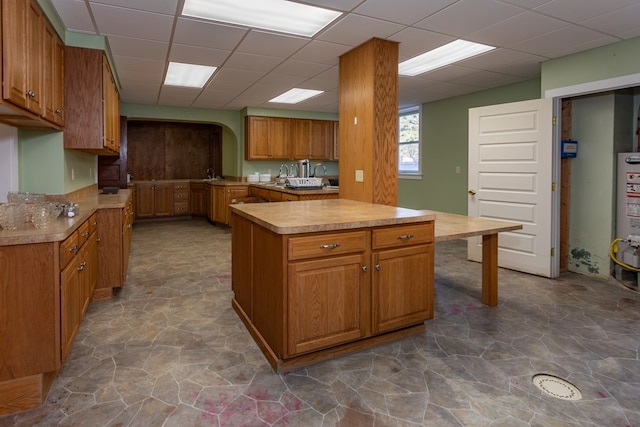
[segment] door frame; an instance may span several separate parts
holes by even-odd
[[[552,179],[556,186],[556,191],[553,192],[552,209],[552,238],[553,247],[556,248],[555,255],[556,259],[552,261],[552,265],[551,269],[552,277],[556,277],[559,275],[560,265],[559,253],[560,245],[560,212],[561,208],[560,197],[561,160],[560,155],[560,146],[562,127],[562,121],[561,106],[563,98],[573,97],[626,88],[636,86],[640,86],[640,73],[636,73],[627,75],[582,83],[550,89],[545,90],[544,95],[545,98],[553,98],[553,114],[556,119],[556,124],[553,131],[553,148],[554,152],[552,169],[553,173]]]

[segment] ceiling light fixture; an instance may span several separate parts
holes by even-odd
[[[414,76],[446,66],[451,64],[486,52],[495,49],[495,47],[463,40],[456,40],[452,42],[437,48],[405,61],[399,64],[399,74],[406,76]]]
[[[323,91],[318,90],[304,89],[298,88],[294,88],[268,101],[270,102],[279,103],[295,104],[323,93]]]
[[[243,1],[231,0],[185,0],[182,15],[224,22],[228,23],[310,37],[314,35],[342,14],[341,12],[284,0],[247,0]]]
[[[170,62],[168,68],[164,83],[166,85],[188,87],[202,88],[216,70],[216,67],[190,64],[174,62]]]

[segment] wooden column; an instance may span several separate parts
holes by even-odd
[[[340,198],[397,206],[398,196],[398,43],[374,38],[346,53],[340,57],[339,92],[339,129],[340,151],[339,173],[340,177]],[[356,178],[361,170],[361,181]]]

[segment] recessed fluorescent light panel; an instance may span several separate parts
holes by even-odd
[[[298,88],[294,88],[270,100],[269,102],[278,103],[295,104],[323,93],[323,91],[318,90],[304,89]]]
[[[182,15],[240,25],[309,37],[314,35],[338,17],[341,12],[284,0],[185,0]]]
[[[495,49],[495,47],[463,40],[456,40],[452,42],[405,61],[399,64],[399,74],[406,76],[414,76],[446,66],[451,64],[486,52]]]
[[[171,62],[170,61],[164,83],[166,85],[187,87],[202,88],[209,79],[216,69],[216,67],[172,62]]]

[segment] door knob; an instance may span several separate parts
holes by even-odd
[[[472,189],[470,189],[469,191],[468,189],[468,194],[471,195],[475,195],[476,193],[476,191]]]

